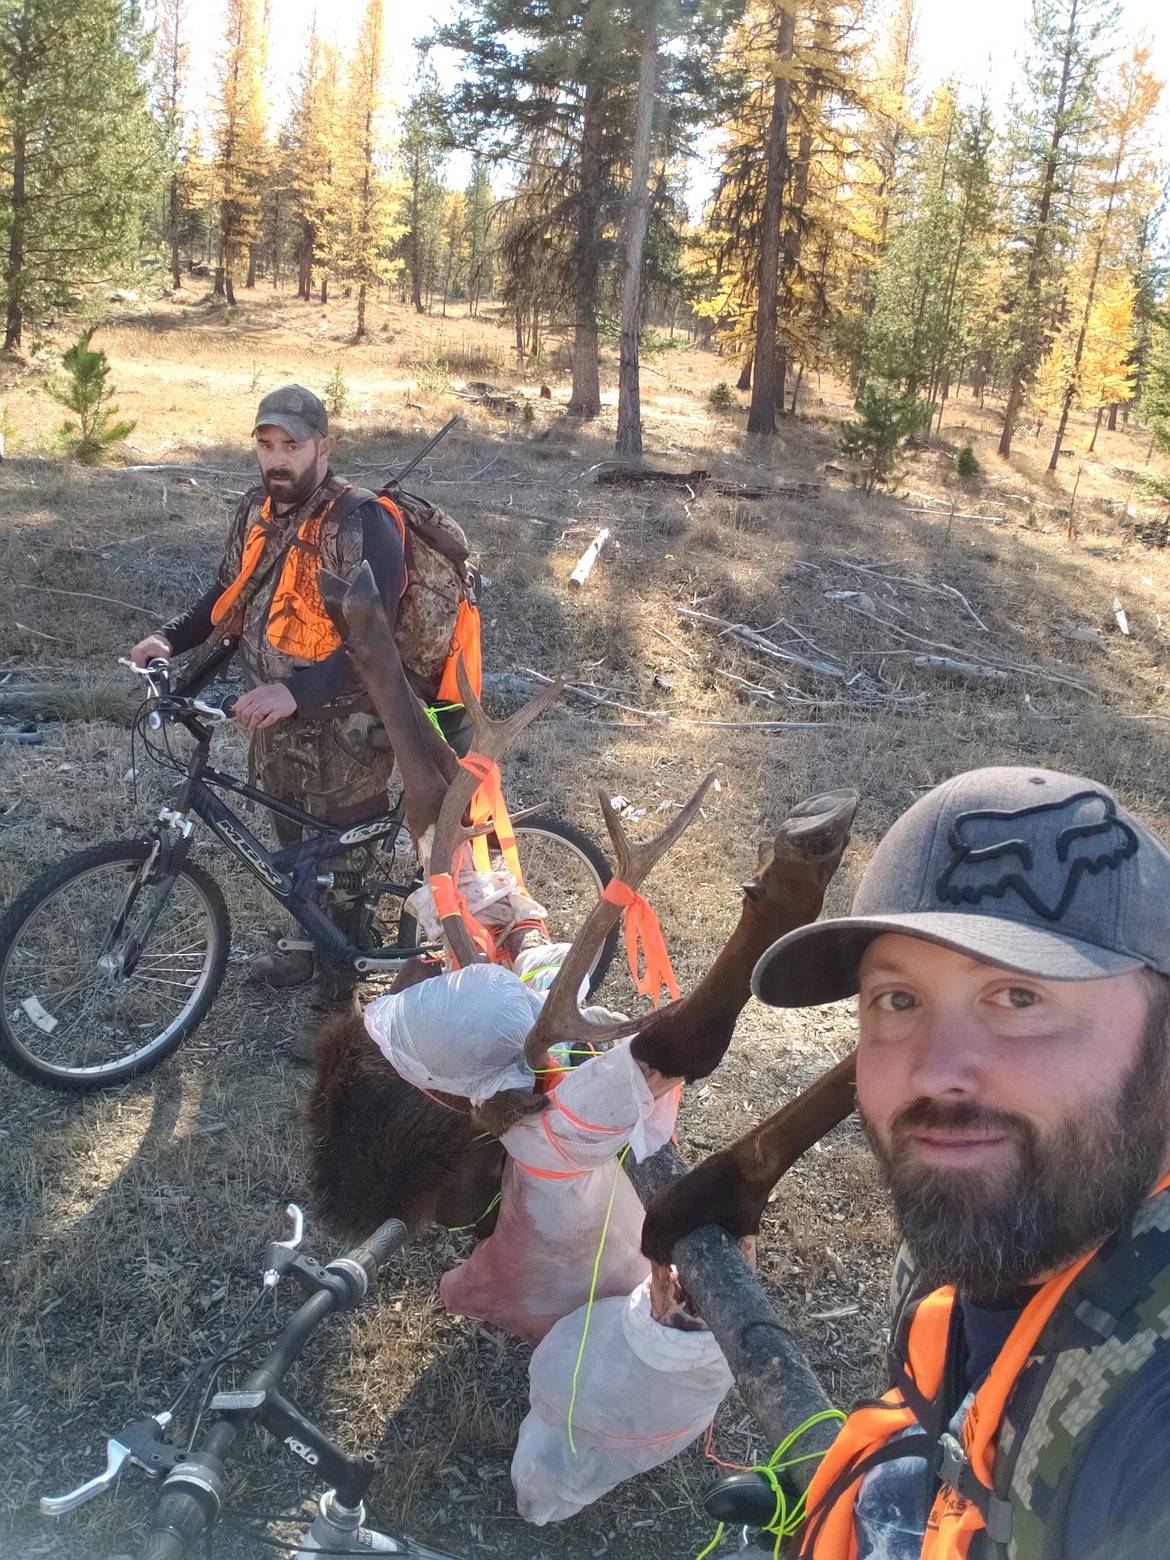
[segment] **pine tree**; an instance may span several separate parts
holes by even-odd
[[[337,149],[336,138],[340,92],[340,63],[336,47],[320,39],[314,26],[310,31],[286,130],[292,221],[296,231],[292,242],[298,266],[298,296],[307,302],[312,298],[314,271],[319,262],[319,249],[333,209]],[[325,282],[322,278],[322,303],[325,299]]]
[[[1158,172],[1155,148],[1150,139],[1149,127],[1161,94],[1162,84],[1149,69],[1149,44],[1137,45],[1124,60],[1114,80],[1106,84],[1098,95],[1093,121],[1104,148],[1088,181],[1093,208],[1085,241],[1088,263],[1078,308],[1072,313],[1076,338],[1070,355],[1068,379],[1048,470],[1056,470],[1070,409],[1078,395],[1085,404],[1100,407],[1100,400],[1084,401],[1081,369],[1098,295],[1098,284],[1110,259],[1116,257],[1120,244],[1136,239],[1142,219],[1157,195]],[[1132,350],[1132,298],[1129,328],[1126,333],[1126,352]],[[1133,389],[1117,396],[1118,401],[1129,399]],[[1114,285],[1114,308],[1120,295]]]
[[[430,72],[421,81],[404,114],[399,151],[405,189],[400,217],[405,230],[400,246],[409,276],[411,301],[417,314],[426,313],[424,294],[433,290],[439,262],[446,195],[441,176],[444,159],[441,130],[444,104],[436,77]]]
[[[186,148],[185,121],[185,96],[189,57],[187,0],[160,0],[154,44],[155,58],[155,104],[163,139],[163,154],[169,166],[165,200],[164,235],[169,247],[172,286],[181,287],[180,244],[189,213],[183,199],[190,186],[183,173]]]
[[[1051,322],[1058,309],[1070,231],[1078,210],[1096,83],[1105,44],[1116,15],[1111,0],[1035,0],[1029,26],[1030,49],[1026,70],[1032,100],[1012,113],[1011,224],[1009,242],[1015,267],[1003,306],[1010,319],[1009,384],[998,454],[1007,459],[1027,383],[1043,356]]]
[[[68,377],[64,387],[51,384],[48,388],[52,397],[74,414],[74,420],[67,420],[61,427],[62,439],[68,453],[84,465],[97,465],[112,445],[128,437],[136,425],[132,420],[110,421],[118,414],[118,408],[110,403],[114,391],[107,384],[111,366],[104,352],[92,346],[92,339],[98,327],[94,325],[82,333],[61,358]]]
[[[6,304],[5,348],[19,346],[27,314],[67,292],[70,287],[130,258],[136,251],[145,207],[161,173],[157,135],[147,111],[146,48],[136,7],[120,0],[6,0],[0,32],[0,221],[4,239],[3,282]]]
[[[477,315],[480,299],[492,296],[495,255],[495,204],[485,163],[481,158],[474,158],[472,165],[470,179],[464,194],[466,243],[466,284],[469,312],[472,316]]]
[[[326,245],[331,273],[357,293],[355,340],[367,334],[367,306],[370,289],[393,278],[402,263],[392,258],[392,249],[404,230],[395,215],[402,191],[389,176],[383,121],[384,26],[382,0],[368,0],[353,57],[347,67],[337,138],[337,164]]]
[[[251,249],[260,239],[260,192],[266,171],[267,151],[263,80],[266,54],[265,22],[255,0],[226,0],[226,17],[222,51],[218,64],[218,95],[215,105],[216,151],[220,229],[214,292],[231,306],[236,304],[234,282],[241,260],[248,254],[249,285],[252,274]]]

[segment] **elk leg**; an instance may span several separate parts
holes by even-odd
[[[716,1224],[737,1240],[755,1234],[773,1188],[790,1166],[854,1109],[856,1052],[839,1062],[783,1108],[735,1142],[716,1153],[653,1197],[649,1203],[642,1235],[642,1252],[654,1263],[669,1264],[675,1243],[701,1225]]]
[[[689,1081],[711,1074],[726,1052],[737,1019],[749,996],[752,969],[765,950],[784,934],[817,918],[825,893],[846,848],[858,799],[853,791],[835,791],[802,802],[782,822],[770,847],[762,846],[757,876],[744,886],[744,901],[739,923],[707,974],[685,998],[649,1017],[630,1042],[633,1056],[645,1067]]]

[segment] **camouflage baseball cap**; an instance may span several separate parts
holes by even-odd
[[[1112,976],[1144,966],[1170,975],[1170,854],[1164,844],[1121,806],[1106,788],[1089,780],[1043,769],[1002,767],[970,771],[941,784],[919,800],[895,823],[878,847],[858,889],[850,916],[798,929],[774,943],[757,962],[751,983],[756,996],[775,1006],[805,1006],[839,999],[858,992],[860,961],[868,944],[887,931],[919,937],[1004,967],[1048,979],[1073,980]]]
[[[328,415],[325,407],[318,397],[301,385],[291,384],[269,393],[260,403],[252,432],[263,426],[275,426],[283,429],[299,441],[328,435]]]

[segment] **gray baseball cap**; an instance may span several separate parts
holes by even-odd
[[[252,432],[263,426],[275,426],[283,429],[299,441],[328,435],[328,415],[325,407],[318,397],[300,385],[292,384],[268,393],[260,403]]]
[[[886,931],[912,935],[1041,979],[1074,980],[1112,976],[1144,966],[1170,975],[1170,851],[1099,783],[1044,769],[1004,767],[970,771],[943,783],[912,805],[881,841],[857,891],[850,916],[803,927],[778,940],[759,958],[751,987],[760,999],[775,1006],[799,1007],[836,1000],[858,992],[860,960],[869,943]]]

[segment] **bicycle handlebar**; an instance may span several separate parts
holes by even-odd
[[[171,664],[163,658],[153,658],[144,666],[139,666],[126,657],[120,657],[119,662],[147,681],[150,697],[163,706],[166,712],[174,716],[193,714],[216,725],[230,719],[239,696],[230,692],[215,702],[208,702],[194,696],[171,692],[170,682]]]
[[[318,1271],[317,1288],[290,1318],[261,1365],[246,1376],[240,1395],[255,1394],[259,1399],[276,1388],[318,1326],[333,1312],[352,1309],[363,1300],[380,1267],[405,1243],[409,1233],[401,1220],[391,1217],[364,1241]],[[151,1528],[140,1552],[140,1560],[184,1560],[219,1512],[222,1468],[251,1415],[246,1413],[221,1420],[211,1431],[203,1451],[194,1453],[168,1473],[155,1507]],[[295,1245],[288,1243],[289,1257],[280,1267],[295,1270]]]

